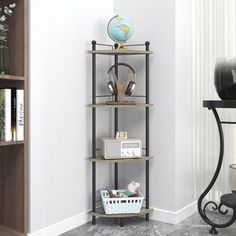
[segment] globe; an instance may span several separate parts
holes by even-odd
[[[126,17],[125,17],[117,15],[113,17],[112,17],[107,26],[107,31],[110,38],[114,41],[121,44],[122,45],[133,35],[134,29],[133,23]]]

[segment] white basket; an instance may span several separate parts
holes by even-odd
[[[142,205],[143,200],[144,198],[140,192],[141,197],[137,197],[117,198],[110,198],[107,190],[101,190],[101,194],[103,206],[104,208],[105,214],[115,214],[134,213],[140,213]],[[121,193],[125,193],[128,191],[126,190],[112,190],[113,194]]]

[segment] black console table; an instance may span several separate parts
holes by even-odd
[[[218,204],[213,201],[209,201],[203,205],[202,203],[204,198],[209,192],[213,186],[217,179],[222,165],[224,152],[224,136],[222,126],[222,124],[236,124],[236,122],[221,121],[217,112],[216,108],[221,108],[225,109],[236,108],[236,100],[218,101],[220,100],[204,100],[203,103],[203,107],[205,107],[212,111],[216,120],[218,128],[220,139],[220,149],[219,158],[216,170],[213,177],[211,181],[204,192],[200,195],[198,202],[198,209],[199,213],[204,221],[211,226],[209,233],[212,234],[218,234],[216,228],[225,228],[233,224],[236,218],[236,194],[231,193],[225,194],[221,196],[220,203]],[[212,209],[219,212],[220,214],[225,215],[228,213],[228,210],[222,210],[222,205],[232,209],[233,213],[229,221],[225,223],[221,224],[214,223],[213,221],[208,218],[206,214],[206,210],[209,205],[212,205]]]

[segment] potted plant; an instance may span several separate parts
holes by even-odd
[[[16,3],[12,3],[7,6],[1,7],[0,8],[0,74],[9,74],[9,65],[8,52],[8,48],[7,33],[9,29],[7,22],[7,18],[13,14],[13,10],[16,6]]]

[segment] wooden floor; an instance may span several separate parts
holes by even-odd
[[[0,236],[26,236],[26,234],[21,233],[8,228],[0,225]]]

